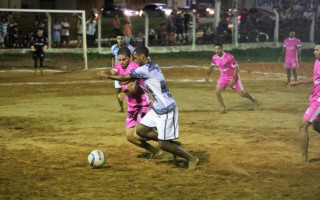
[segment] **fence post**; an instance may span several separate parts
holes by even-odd
[[[276,44],[279,40],[279,14],[277,9],[275,8],[274,7],[273,11],[275,14],[275,20],[274,35],[274,42],[276,42]]]
[[[147,13],[145,12],[143,12],[143,14],[145,17],[145,46],[148,47],[148,43],[149,29],[149,17]]]

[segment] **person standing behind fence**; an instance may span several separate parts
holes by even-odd
[[[295,37],[295,32],[291,30],[290,32],[289,30],[289,37],[287,38],[283,41],[283,46],[279,59],[280,62],[281,60],[281,59],[285,52],[285,63],[284,67],[286,68],[287,72],[287,85],[291,80],[291,68],[294,78],[294,80],[297,81],[297,74],[296,70],[299,66],[298,65],[298,60],[301,61],[301,44],[300,39]]]
[[[81,47],[83,40],[82,42],[83,32],[82,20],[80,19],[78,19],[77,24],[77,48]]]
[[[130,44],[130,41],[132,33],[132,29],[130,21],[127,19],[124,21],[123,30],[124,39],[126,44]]]
[[[123,32],[121,30],[120,28],[120,24],[119,15],[117,14],[115,14],[112,20],[112,23],[115,34],[117,35]]]
[[[62,28],[61,24],[59,24],[57,19],[55,19],[55,21],[52,27],[53,31],[53,47],[59,47],[60,45],[61,40],[61,36],[60,33]]]
[[[94,16],[90,16],[86,23],[87,28],[86,30],[87,42],[88,46],[93,46],[95,41],[95,34],[96,20],[94,20]]]
[[[64,21],[61,22],[62,29],[61,30],[61,47],[65,46],[64,45],[64,42],[66,42],[66,47],[70,46],[69,45],[69,39],[70,31],[69,33],[70,25],[67,20],[67,16],[66,18],[65,16]]]
[[[1,47],[5,47],[5,43],[7,42],[7,33],[9,22],[8,22],[6,17],[2,17],[2,20],[0,24],[0,43]]]
[[[31,42],[32,56],[34,60],[34,72],[36,75],[38,64],[38,58],[40,62],[40,74],[43,74],[42,68],[43,66],[43,60],[45,56],[45,55],[44,51],[47,49],[48,41],[47,37],[43,36],[43,31],[42,29],[38,29],[37,34],[35,35],[31,38]]]

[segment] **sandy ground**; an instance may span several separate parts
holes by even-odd
[[[219,72],[215,70],[210,83],[203,82],[204,66],[172,67],[172,63],[165,65],[165,61],[160,61],[170,89],[179,107],[180,141],[185,149],[201,159],[195,171],[188,170],[185,161],[180,158],[175,162],[170,154],[165,153],[160,159],[148,160],[148,153],[126,141],[125,134],[125,113],[119,113],[112,81],[96,79],[97,70],[92,69],[87,71],[67,73],[45,71],[44,75],[34,75],[32,71],[14,70],[4,70],[0,72],[0,199],[78,199],[97,199],[106,200],[130,199],[145,200],[168,199],[172,200],[227,199],[280,199],[300,200],[305,199],[320,199],[320,135],[310,130],[309,163],[305,164],[295,163],[300,154],[298,147],[299,140],[298,125],[309,103],[308,99],[312,85],[302,85],[291,91],[285,86],[286,78],[281,63],[240,63],[242,79],[246,89],[254,95],[261,103],[261,109],[254,112],[252,103],[228,88],[224,95],[229,112],[224,115],[219,114],[220,109],[214,94],[215,85]],[[101,169],[91,169],[87,160],[88,153],[95,149],[101,149],[107,156],[107,163]],[[302,63],[298,72],[301,78],[312,74],[313,63]]]

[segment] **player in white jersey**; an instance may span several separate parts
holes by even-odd
[[[194,170],[199,160],[198,158],[185,151],[177,144],[172,140],[179,138],[178,123],[178,108],[167,86],[166,82],[158,64],[149,60],[149,52],[147,47],[137,47],[134,53],[134,57],[140,67],[128,75],[122,76],[114,76],[106,74],[101,74],[101,77],[122,81],[129,81],[138,79],[142,79],[147,89],[153,96],[155,100],[153,109],[147,113],[136,127],[136,132],[139,136],[150,139],[158,139],[160,148],[171,153],[175,156],[179,156],[186,159],[188,162],[188,169]],[[153,130],[157,127],[157,132]]]
[[[288,85],[290,89],[294,86],[296,86],[302,84],[313,83],[313,88],[309,98],[310,102],[310,104],[303,117],[303,121],[301,123],[299,127],[299,132],[302,137],[300,146],[301,150],[301,161],[304,162],[308,162],[308,147],[309,137],[308,128],[311,124],[312,125],[314,130],[320,133],[320,41],[318,42],[317,42],[314,48],[314,54],[316,58],[314,65],[313,77],[309,77],[302,80],[290,82]]]
[[[289,83],[291,78],[291,69],[294,77],[294,80],[297,81],[297,74],[296,69],[299,67],[298,62],[299,60],[301,63],[301,44],[300,39],[299,39],[295,37],[295,33],[294,31],[290,31],[289,33],[289,37],[284,40],[283,42],[283,46],[279,59],[280,62],[281,58],[284,54],[285,52],[285,63],[284,67],[286,68],[287,72],[287,83]]]
[[[116,41],[117,39],[117,43],[112,46],[111,49],[112,61],[111,59],[112,64],[112,68],[119,62],[117,53],[120,48],[123,47],[127,47],[130,51],[132,55],[134,50],[134,49],[130,44],[126,44],[124,40],[124,36],[122,33],[118,33],[117,36]],[[118,83],[120,82],[116,81],[114,82],[116,91],[117,98],[118,104],[119,102],[120,110],[118,111],[122,112],[124,111],[123,106],[123,102],[118,99],[118,95],[122,92],[122,86]]]

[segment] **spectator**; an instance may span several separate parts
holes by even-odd
[[[6,17],[2,17],[2,21],[0,23],[0,45],[1,45],[0,47],[5,47],[5,43],[7,42],[7,31],[9,22],[8,24]]]
[[[191,15],[187,12],[186,12],[183,17],[184,21],[184,28],[185,38],[186,42],[188,40],[188,36],[190,27],[190,21],[192,25],[192,20]]]
[[[78,19],[77,26],[77,46],[78,48],[81,47],[82,43],[83,31],[82,20],[80,19]]]
[[[58,47],[60,46],[61,38],[61,34],[60,34],[62,27],[60,23],[59,25],[57,18],[56,18],[52,27],[53,31],[53,47]]]
[[[145,46],[144,35],[142,31],[142,30],[139,29],[138,31],[138,35],[136,39],[137,41],[137,47]]]
[[[87,41],[88,46],[93,46],[95,41],[95,35],[96,19],[95,21],[94,16],[90,16],[86,23],[87,27],[86,31]]]
[[[132,29],[131,24],[127,18],[124,22],[123,29],[123,33],[125,41],[126,44],[130,44],[130,41],[132,33]]]
[[[309,8],[308,10],[306,10],[303,14],[303,18],[304,24],[309,25],[311,24],[313,16],[313,14]]]
[[[122,31],[120,29],[120,22],[118,14],[115,14],[112,20],[112,23],[114,31],[116,35],[122,34]]]
[[[159,44],[163,44],[165,42],[166,38],[166,32],[163,22],[162,25],[161,23],[157,29],[157,37]]]
[[[180,13],[176,16],[175,24],[176,28],[176,38],[177,42],[182,43],[184,38],[183,29],[183,24],[184,22],[183,15],[184,14]]]
[[[65,46],[64,45],[64,42],[66,42],[66,47],[70,46],[69,45],[69,35],[70,35],[69,31],[70,25],[67,20],[67,16],[66,18],[65,16],[64,21],[61,22],[61,28],[62,26],[61,33],[61,47]]]
[[[152,45],[154,44],[154,40],[156,37],[156,31],[151,27],[150,26],[149,33],[149,44]]]
[[[7,33],[8,37],[7,47],[18,47],[19,45],[18,28],[18,23],[15,22],[13,18],[10,21],[9,25],[8,23],[8,29]]]
[[[175,27],[174,23],[175,19],[174,20],[175,16],[174,12],[173,11],[168,19],[167,24],[167,33],[168,41],[168,45],[172,45],[174,44],[175,32]]]

